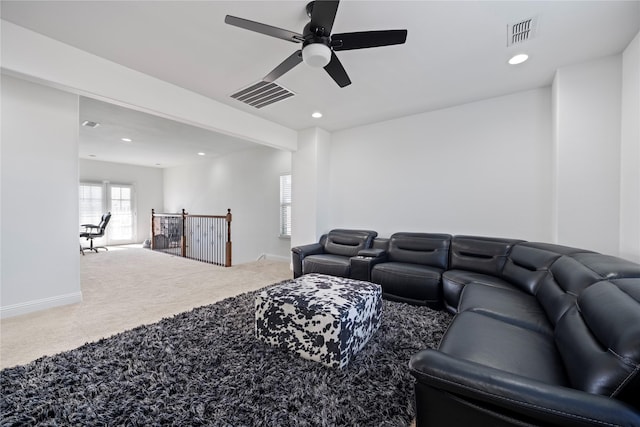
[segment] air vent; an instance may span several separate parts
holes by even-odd
[[[258,109],[293,96],[295,93],[273,82],[268,82],[260,81],[229,96],[235,99]]]
[[[508,27],[508,38],[507,45],[510,46],[523,43],[530,39],[534,36],[535,32],[536,20],[533,18],[529,18],[510,25]]]
[[[93,128],[95,128],[99,126],[99,123],[91,121],[86,120],[82,122],[82,126]]]

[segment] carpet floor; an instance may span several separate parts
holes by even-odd
[[[226,268],[165,254],[132,245],[109,247],[109,252],[78,254],[80,262],[81,287],[83,299],[81,303],[52,308],[18,316],[0,319],[0,369],[29,363],[43,356],[74,349],[88,342],[93,342],[144,324],[150,324],[180,313],[269,285],[293,277],[288,262],[265,260],[236,265]]]
[[[257,342],[254,336],[254,291],[230,298],[112,336],[67,352],[41,358],[29,364],[0,370],[0,412],[2,425],[102,425],[315,426],[407,426],[415,416],[413,378],[409,373],[407,364],[411,355],[423,348],[436,346],[452,318],[448,313],[384,300],[382,321],[379,329],[363,350],[358,353],[345,370],[332,369]]]

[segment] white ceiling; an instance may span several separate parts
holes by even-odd
[[[333,29],[333,33],[382,29],[408,29],[407,43],[402,45],[337,53],[354,84],[340,89],[322,69],[311,69],[303,63],[276,81],[297,94],[293,97],[258,110],[230,98],[230,94],[259,80],[301,46],[224,24],[224,16],[228,14],[299,32],[308,21],[304,1],[3,1],[1,13],[4,19],[97,55],[296,130],[317,126],[332,131],[549,85],[556,69],[566,65],[621,52],[640,29],[640,1],[473,1],[341,1]],[[518,46],[507,47],[507,25],[533,16],[538,23],[533,39]],[[520,51],[528,53],[531,59],[521,65],[509,66],[506,59]],[[311,118],[312,111],[320,111],[325,115],[320,119]],[[152,163],[170,164],[162,158]],[[83,100],[83,108],[94,103]]]
[[[80,126],[79,139],[79,156],[82,158],[163,168],[198,162],[224,155],[232,152],[255,148],[254,143],[152,115],[84,97],[79,97],[80,123],[86,120],[100,123],[96,128]],[[131,142],[122,141],[122,138],[129,138]]]

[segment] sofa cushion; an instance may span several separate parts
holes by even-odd
[[[555,244],[550,243],[538,242],[523,242],[518,244],[518,246],[524,246],[543,250],[559,254],[560,255],[574,255],[580,253],[595,253],[594,251],[578,248]]]
[[[447,234],[413,233],[402,232],[393,234],[390,238],[388,246],[388,257],[389,261],[425,265],[439,268],[440,269],[448,269],[449,249],[452,236]]]
[[[452,356],[550,384],[563,386],[569,383],[559,354],[556,348],[553,337],[530,330],[482,314],[469,311],[465,311],[456,315],[453,322],[449,327],[440,344],[439,350]]]
[[[602,280],[601,276],[591,269],[569,256],[562,256],[553,263],[549,270],[551,274],[544,277],[537,289],[536,297],[545,310],[550,321],[553,325],[559,320],[569,307],[574,304],[577,297],[584,289],[597,282]]]
[[[536,291],[541,281],[546,275],[548,269],[552,263],[560,257],[560,254],[543,249],[518,244],[514,246],[506,260],[502,273],[502,277],[517,286],[522,290],[533,295]]]
[[[635,263],[618,257],[596,253],[579,253],[571,256],[575,259],[598,274],[604,279],[635,278],[640,278],[640,264]]]
[[[507,257],[513,245],[521,240],[471,236],[454,236],[451,243],[450,264],[450,269],[467,270],[496,276],[500,276]]]
[[[614,397],[640,407],[640,279],[622,279],[620,280],[599,282],[585,289],[578,298],[576,305],[572,306],[559,321],[555,331],[556,343],[564,360],[573,387],[591,393]]]
[[[447,270],[442,275],[443,299],[446,308],[453,313],[457,312],[462,291],[466,285],[473,282],[491,286],[500,287],[510,289],[514,286],[502,279],[494,276],[480,273],[462,270]]]
[[[458,312],[470,311],[486,315],[521,327],[552,336],[553,330],[544,310],[533,295],[526,294],[516,289],[510,289],[484,285],[476,283],[470,283],[463,290],[458,308]]]
[[[302,274],[317,273],[349,278],[350,276],[350,258],[338,255],[328,254],[319,254],[315,255],[311,255],[304,258],[302,262]]]
[[[401,301],[413,301],[414,303],[434,305],[441,301],[441,278],[442,270],[434,267],[416,264],[396,262],[386,262],[375,265],[372,270],[371,275],[372,282],[382,285],[383,297],[390,299],[397,299],[393,297],[401,297]]]
[[[377,232],[366,230],[355,230],[337,229],[329,231],[324,241],[324,251],[328,254],[340,255],[346,257],[352,257],[357,255],[360,250],[372,247],[373,239],[377,236]]]

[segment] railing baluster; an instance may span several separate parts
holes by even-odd
[[[227,267],[231,266],[232,257],[231,232],[231,224],[232,216],[229,208],[226,215],[189,215],[183,208],[181,213],[172,214],[166,213],[156,213],[152,208],[151,227],[151,249],[214,264]]]

